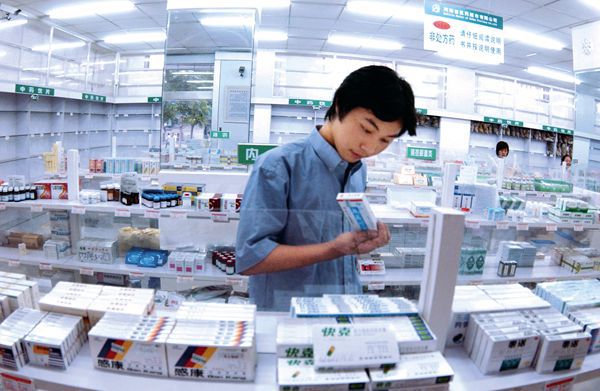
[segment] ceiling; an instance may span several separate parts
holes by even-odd
[[[460,5],[504,17],[505,26],[517,27],[561,41],[566,47],[559,51],[543,49],[506,39],[504,65],[484,65],[443,58],[433,52],[423,50],[423,25],[420,19],[409,21],[393,17],[378,17],[353,14],[346,9],[347,0],[292,0],[290,7],[263,10],[258,28],[285,30],[288,34],[288,40],[283,42],[260,42],[258,47],[268,49],[286,49],[292,51],[320,51],[356,54],[422,62],[453,65],[571,88],[572,84],[559,82],[525,72],[528,66],[537,65],[568,72],[573,71],[570,28],[600,19],[600,8],[593,8],[581,0],[454,0],[446,3]],[[66,20],[50,20],[47,16],[49,10],[61,6],[77,3],[84,0],[29,0],[19,1],[3,0],[2,2],[22,9],[30,15],[52,23],[64,29],[99,43],[112,50],[123,52],[157,51],[163,49],[163,43],[147,43],[120,45],[108,45],[101,42],[105,36],[111,33],[127,31],[146,31],[166,28],[167,21],[166,0],[132,0],[136,5],[136,10],[127,13]],[[389,52],[369,49],[348,49],[332,45],[326,41],[331,32],[351,33],[366,36],[391,38],[402,43],[405,47],[398,51]],[[423,7],[423,0],[380,0],[394,3]]]

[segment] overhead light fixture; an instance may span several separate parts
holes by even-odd
[[[334,45],[353,47],[360,47],[364,49],[372,49],[379,50],[396,51],[402,49],[403,45],[396,41],[386,39],[364,38],[352,35],[333,33],[329,37],[327,42]]]
[[[346,10],[350,12],[362,15],[388,17],[392,17],[405,20],[412,20],[416,22],[421,22],[424,18],[424,11],[423,7],[418,7],[394,4],[390,2],[356,0],[354,1],[349,1],[346,6]]]
[[[59,7],[51,10],[47,13],[51,19],[69,19],[87,17],[95,15],[104,15],[128,12],[133,10],[136,8],[134,4],[126,0],[111,0],[107,1],[95,1],[91,2],[87,1],[74,5]]]
[[[535,75],[544,77],[560,81],[571,83],[579,84],[582,82],[572,75],[567,73],[554,70],[537,66],[531,66],[527,68],[527,72]]]
[[[206,71],[189,71],[183,70],[181,71],[177,71],[172,73],[172,75],[178,75],[176,76],[185,75],[214,75],[214,72]]]
[[[86,43],[83,41],[77,41],[75,42],[53,43],[51,46],[52,50],[59,50],[77,48],[85,46]],[[41,52],[47,52],[51,49],[49,44],[44,44],[42,45],[37,45],[32,47],[32,51]]]
[[[449,51],[440,51],[436,53],[438,56],[449,59],[453,59],[453,60],[469,62],[487,65],[499,65],[501,61],[490,59],[488,59],[476,56],[468,56],[448,50]]]
[[[587,5],[594,8],[599,9],[600,9],[600,2],[599,4],[597,0],[582,0],[580,1]]]
[[[204,26],[209,27],[240,27],[238,26],[246,27],[250,27],[254,25],[254,19],[250,17],[238,16],[208,16],[200,19],[200,23]]]
[[[28,20],[26,19],[19,19],[15,20],[5,21],[0,22],[0,29],[4,29],[14,27],[23,25],[28,23]]]
[[[289,38],[287,32],[282,31],[270,30],[261,30],[257,32],[256,33],[256,38],[260,41],[285,41]]]
[[[155,31],[151,32],[143,32],[129,33],[115,34],[107,36],[103,39],[105,43],[114,44],[126,44],[131,43],[154,42],[161,42],[166,40],[166,36],[165,32],[161,31]]]
[[[167,10],[188,9],[212,9],[235,8],[285,8],[290,6],[290,0],[255,0],[251,2],[247,0],[222,0],[218,1],[212,0],[168,0],[167,5]]]
[[[5,51],[0,51],[0,57],[2,57],[6,56],[7,52]]]
[[[523,44],[553,50],[562,50],[565,46],[563,43],[557,40],[545,37],[543,35],[520,29],[508,26],[504,28],[505,39],[517,41]]]

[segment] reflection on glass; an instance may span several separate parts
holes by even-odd
[[[509,144],[504,141],[499,141],[496,146],[496,155],[498,158],[502,158],[502,159],[508,156],[510,151]]]

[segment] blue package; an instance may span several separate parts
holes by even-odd
[[[139,260],[138,266],[142,267],[146,267],[155,268],[158,266],[158,257],[156,254],[152,254],[148,252],[145,252]]]

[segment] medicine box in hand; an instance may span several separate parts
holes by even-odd
[[[344,214],[351,224],[353,230],[358,231],[377,230],[377,220],[370,206],[366,196],[364,193],[338,193],[337,198],[338,203]]]

